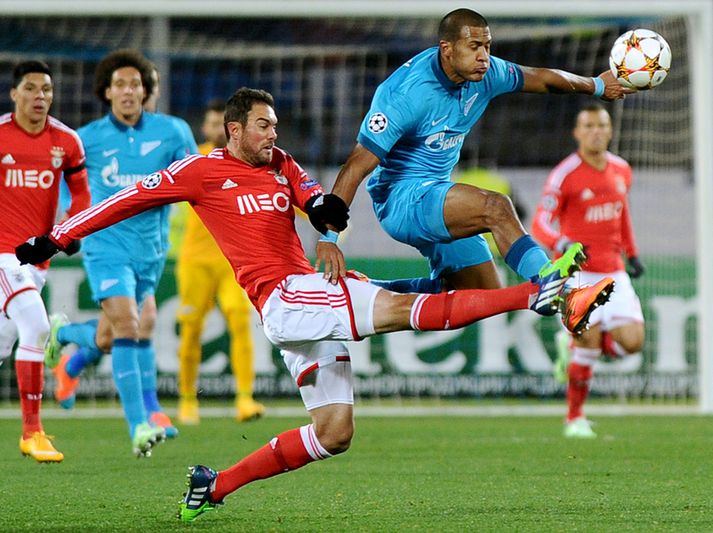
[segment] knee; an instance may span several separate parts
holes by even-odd
[[[346,452],[350,447],[354,432],[354,427],[352,419],[337,422],[333,422],[320,426],[315,426],[315,432],[319,442],[330,454],[335,455]]]
[[[146,298],[143,306],[139,320],[139,336],[142,338],[148,338],[152,335],[157,319],[157,310],[155,300],[152,298]]]
[[[95,342],[98,349],[103,353],[110,353],[112,347],[113,337],[110,330],[107,329],[101,332],[98,329],[95,338]]]
[[[177,317],[177,321],[179,328],[179,333],[182,338],[187,338],[200,337],[203,327],[203,317],[195,314],[190,315],[184,315]]]
[[[618,339],[614,338],[626,352],[630,354],[638,353],[642,350],[644,342],[644,329],[643,328],[633,328],[621,333]]]
[[[125,316],[117,317],[112,321],[112,330],[114,338],[122,338],[137,339],[139,336],[139,318],[130,314]],[[102,350],[104,342],[100,342],[99,335],[97,335],[97,346]]]
[[[225,320],[231,335],[236,336],[243,336],[249,333],[250,316],[247,313],[241,310],[232,309],[224,312]]]
[[[516,213],[511,200],[507,195],[491,191],[486,191],[486,212],[487,226],[492,228],[497,226],[508,220],[516,218]]]

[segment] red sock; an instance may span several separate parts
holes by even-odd
[[[23,424],[23,438],[28,438],[32,433],[43,430],[40,418],[40,411],[44,381],[43,377],[44,363],[34,361],[16,360],[15,364],[21,408]]]
[[[211,499],[215,502],[221,501],[224,497],[250,482],[261,479],[265,479],[282,473],[297,469],[315,460],[305,447],[300,432],[300,427],[285,432],[272,439],[269,443],[252,453],[230,468],[218,473],[215,489],[211,493]],[[325,458],[318,456],[315,458]]]
[[[588,395],[589,389],[589,384],[592,377],[592,367],[582,365],[572,362],[568,368],[568,374],[567,401],[568,407],[567,420],[568,422],[582,416],[582,408]]]
[[[537,286],[530,283],[524,283],[516,286],[492,290],[471,289],[451,291],[443,293],[419,296],[415,302],[411,312],[411,325],[417,330],[423,331],[456,329],[494,315],[509,311],[529,309],[529,297],[537,291]]]

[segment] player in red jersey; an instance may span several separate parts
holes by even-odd
[[[579,148],[554,168],[547,179],[542,197],[533,221],[532,235],[548,248],[561,252],[569,242],[576,240],[584,244],[589,258],[570,283],[593,283],[606,276],[615,279],[617,289],[608,305],[596,310],[590,317],[591,328],[571,341],[564,330],[557,335],[558,355],[554,376],[560,381],[568,383],[567,392],[568,410],[564,435],[576,438],[592,438],[596,436],[582,409],[588,394],[594,362],[604,353],[615,357],[640,352],[644,341],[644,320],[639,300],[633,289],[630,278],[638,278],[645,270],[639,259],[631,222],[627,196],[631,186],[632,174],[627,161],[607,151],[612,135],[611,119],[605,108],[597,104],[584,107],[578,114],[573,134]],[[622,254],[628,258],[629,270],[627,275]]]
[[[295,205],[309,214],[324,194],[320,185],[306,174],[290,155],[275,146],[277,120],[271,96],[264,91],[242,88],[227,101],[225,115],[228,145],[205,156],[189,156],[102,201],[53,229],[51,235],[38,237],[15,250],[21,261],[34,262],[47,258],[72,240],[153,207],[182,200],[188,201],[212,234],[234,270],[238,281],[262,316],[264,330],[269,340],[280,349],[285,363],[298,386],[313,423],[284,432],[232,467],[218,473],[205,466],[191,467],[189,489],[178,513],[187,522],[222,502],[224,497],[248,483],[273,476],[346,451],[353,437],[353,387],[349,353],[345,342],[376,334],[408,329],[435,330],[458,328],[491,315],[513,310],[533,308],[546,292],[551,302],[559,297],[548,286],[529,283],[503,289],[453,291],[436,294],[396,294],[327,267],[325,275],[316,272],[305,255],[294,225]],[[328,262],[344,261],[340,250],[328,235],[317,245]],[[611,285],[604,284],[587,292],[594,298],[607,293]]]
[[[90,205],[83,147],[76,132],[48,115],[53,97],[53,87],[50,68],[41,61],[25,61],[15,66],[10,96],[14,103],[14,112],[0,115],[0,198],[4,207],[0,233],[0,361],[10,356],[15,341],[20,340],[14,354],[23,423],[20,451],[40,462],[58,462],[63,460],[63,454],[56,450],[44,432],[40,416],[40,410],[44,380],[44,346],[49,330],[47,315],[39,291],[44,284],[48,261],[33,266],[20,264],[14,254],[15,247],[26,240],[28,234],[48,232],[55,220],[59,191],[59,182],[63,175],[73,196],[67,215],[73,215]]]

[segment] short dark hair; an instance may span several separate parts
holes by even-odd
[[[247,115],[255,103],[263,103],[274,108],[274,100],[272,96],[269,92],[259,89],[243,87],[234,92],[228,100],[225,106],[224,119],[226,126],[226,136],[229,140],[230,136],[227,126],[227,122],[238,122],[244,127],[247,123]]]
[[[143,55],[140,51],[133,49],[120,49],[110,53],[103,58],[96,67],[94,83],[94,92],[98,99],[105,103],[110,103],[105,95],[106,90],[111,84],[113,73],[120,68],[129,67],[136,68],[140,73],[144,90],[144,103],[154,91],[154,83],[151,75],[153,67],[152,63],[147,59]]]
[[[205,107],[205,113],[210,111],[214,112],[223,113],[225,112],[226,105],[223,99],[216,98],[209,101],[208,102]]]
[[[489,25],[486,19],[478,13],[470,9],[464,8],[459,8],[445,15],[439,24],[438,33],[439,40],[441,40],[453,43],[460,39],[462,28],[466,26],[479,27],[488,27]]]
[[[29,60],[18,63],[13,70],[13,88],[17,88],[22,81],[25,75],[31,73],[40,73],[47,74],[51,79],[52,74],[49,66],[45,62],[38,60]]]
[[[600,103],[596,102],[592,102],[592,103],[587,104],[580,109],[580,112],[593,112],[608,111],[605,106]]]

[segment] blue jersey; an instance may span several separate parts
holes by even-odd
[[[132,127],[120,123],[111,113],[82,127],[78,131],[86,150],[90,190],[93,204],[98,203],[127,186],[142,180],[149,174],[167,167],[174,161],[184,158],[188,153],[184,134],[174,118],[166,115],[143,112],[137,124]],[[111,257],[119,254],[133,261],[154,261],[164,257],[166,250],[166,239],[168,219],[167,212],[168,206],[162,206],[137,215],[84,238],[81,246],[86,259]]]
[[[409,179],[430,180],[450,180],[451,172],[458,161],[464,138],[483,114],[490,100],[499,95],[521,90],[524,79],[519,65],[491,56],[490,66],[482,81],[456,84],[447,78],[440,65],[438,46],[426,50],[409,60],[378,86],[371,107],[360,127],[358,142],[378,157],[380,162],[367,183],[367,189],[375,202],[383,201],[388,193],[389,183]]]

